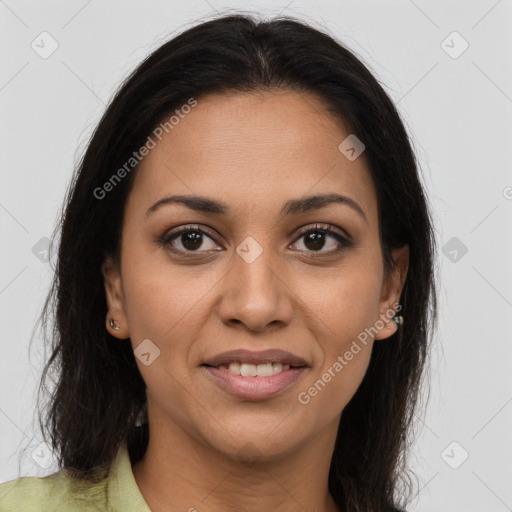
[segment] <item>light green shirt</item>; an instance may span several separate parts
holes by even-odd
[[[64,468],[46,477],[23,477],[0,484],[0,512],[133,512],[151,512],[142,495],[135,481],[127,448],[125,442],[120,448],[113,464],[111,472],[107,478],[96,484],[92,484],[79,490],[72,490],[72,482]]]

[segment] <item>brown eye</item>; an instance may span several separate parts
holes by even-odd
[[[304,249],[300,248],[298,249],[307,252],[320,253],[318,256],[336,254],[348,247],[352,247],[352,242],[344,236],[330,228],[327,228],[317,225],[312,228],[307,229],[302,231],[296,241],[303,239],[302,245],[304,246]],[[315,257],[318,255],[314,254]]]
[[[189,225],[174,230],[162,236],[159,241],[166,249],[179,255],[193,257],[208,252],[222,250],[215,242],[216,235],[212,232],[203,227]],[[349,236],[344,236],[330,227],[316,225],[303,230],[293,245],[299,245],[298,250],[308,253],[308,256],[313,257],[331,256],[339,253],[345,249],[354,245]],[[301,244],[297,244],[299,240],[303,240]]]
[[[190,231],[181,233],[180,237],[181,243],[187,250],[195,250],[199,249],[203,242],[202,238],[203,234],[196,231]]]
[[[329,235],[319,231],[310,232],[304,236],[304,245],[309,249],[314,251],[318,251],[324,247],[326,243],[326,239]]]
[[[199,252],[217,250],[218,245],[210,243],[210,247],[208,247],[208,241],[214,242],[214,234],[208,231],[203,228],[188,226],[170,232],[164,235],[160,241],[165,247],[174,252],[186,254],[187,253]]]

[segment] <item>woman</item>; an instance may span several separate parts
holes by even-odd
[[[44,370],[40,392],[50,370],[59,376],[40,424],[57,456],[61,470],[47,478],[23,477],[0,485],[0,510],[228,511],[396,511],[410,503],[412,489],[405,459],[436,311],[433,227],[408,135],[392,102],[366,67],[347,49],[327,35],[289,17],[260,23],[248,16],[229,15],[197,25],[159,47],[123,83],[92,136],[69,193],[63,215],[57,273],[43,313],[46,324],[55,305],[55,330],[51,337],[53,352]]]

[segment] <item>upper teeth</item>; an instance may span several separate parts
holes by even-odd
[[[218,368],[222,370],[228,370],[235,375],[248,376],[269,376],[288,370],[291,366],[288,364],[274,363],[258,364],[258,365],[235,362],[228,365],[220,365]]]

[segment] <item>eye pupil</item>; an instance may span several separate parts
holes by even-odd
[[[202,234],[196,231],[190,231],[186,233],[183,233],[181,237],[183,246],[188,250],[193,250],[197,249],[201,246],[202,242]]]
[[[311,232],[306,236],[305,240],[305,244],[308,249],[315,250],[322,249],[325,243],[325,238],[324,240],[325,235],[324,233],[316,231],[317,232]],[[310,246],[310,242],[312,242],[312,247]]]
[[[332,229],[316,226],[304,232],[295,240],[301,240],[311,258],[316,257],[332,255],[341,253],[346,247],[352,247],[351,242],[347,240]],[[202,253],[213,252],[200,250],[205,238],[215,241],[215,234],[197,227],[182,229],[175,233],[171,232],[161,236],[158,241],[168,250],[179,254],[183,256],[191,256],[195,257]],[[327,253],[322,251],[326,245],[326,236],[331,238],[336,241],[339,248],[331,251]],[[182,247],[176,247],[174,243],[180,243]]]

